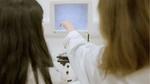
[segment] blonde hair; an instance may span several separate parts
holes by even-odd
[[[149,0],[100,0],[99,7],[100,16],[101,22],[101,32],[103,36],[106,40],[107,42],[107,46],[104,51],[104,53],[102,59],[102,64],[100,64],[100,67],[105,71],[108,73],[115,74],[119,73],[126,74],[133,72],[142,68],[149,64],[150,59],[150,55],[149,51],[150,47],[149,43],[150,43],[149,31],[150,25],[150,4]]]

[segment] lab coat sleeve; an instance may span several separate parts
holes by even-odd
[[[81,83],[82,84],[91,84],[90,81],[89,75],[90,76],[88,73],[91,73],[89,74],[93,73],[92,71],[95,71],[91,69],[90,68],[91,68],[94,66],[95,66],[97,65],[93,65],[96,60],[96,59],[98,55],[99,50],[98,46],[95,45],[87,42],[77,31],[72,31],[74,32],[70,32],[67,36],[65,40],[65,46],[67,49],[69,53],[68,52],[69,56],[69,59],[72,67],[77,77],[77,78]],[[89,65],[89,68],[89,70],[86,70],[87,69],[86,67],[88,63],[86,63],[88,59],[92,59],[90,60],[94,62],[93,63]],[[87,71],[91,71],[90,72],[89,72]],[[93,68],[94,69],[96,67]]]
[[[76,31],[73,31],[71,32],[66,36],[64,44],[65,48],[67,48],[70,52],[71,54],[71,51],[78,47],[87,43],[88,42],[84,40],[86,39],[82,39],[84,38]],[[73,52],[74,52],[74,51],[73,50]]]

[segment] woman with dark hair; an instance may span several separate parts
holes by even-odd
[[[42,22],[43,15],[43,11],[39,4],[34,0],[0,0],[0,84],[52,84],[51,78],[49,72],[49,67],[52,67],[53,65],[51,57],[48,51],[48,49],[43,35]]]
[[[99,5],[100,18],[101,26],[100,30],[106,42],[106,44],[101,46],[97,46],[92,44],[85,41],[80,34],[76,31],[75,31],[74,27],[71,22],[67,21],[63,22],[62,24],[64,27],[69,33],[66,39],[67,48],[68,48],[70,56],[69,58],[75,73],[82,84],[150,84],[150,34],[150,1],[148,0],[100,0]]]

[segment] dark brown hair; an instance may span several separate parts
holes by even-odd
[[[149,65],[150,58],[150,34],[149,36],[150,30],[150,1],[148,0],[100,0],[99,6],[99,10],[101,22],[101,29],[100,27],[103,36],[107,42],[107,46],[104,51],[104,53],[102,59],[102,63],[100,66],[102,69],[108,73],[115,74],[119,73],[124,74],[130,73],[140,69],[148,65]]]
[[[30,65],[32,66],[32,70],[33,70],[36,81],[37,84],[39,84],[38,81],[38,75],[37,73],[39,70],[46,84],[52,84],[51,81],[48,68],[53,65],[52,60],[49,54],[45,40],[43,35],[42,22],[43,15],[43,11],[39,4],[34,0],[0,0],[0,84],[26,84],[27,78],[27,74],[29,66]]]

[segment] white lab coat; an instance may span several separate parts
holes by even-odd
[[[67,49],[69,54],[69,58],[71,63],[71,65],[77,77],[81,84],[150,84],[150,68],[145,68],[138,71],[125,77],[119,77],[112,75],[107,75],[105,78],[105,75],[102,70],[98,69],[98,65],[97,62],[98,58],[101,58],[103,51],[103,49],[106,47],[103,45],[99,46],[89,43],[85,40],[82,37],[78,32],[74,31],[71,31],[67,36],[65,40],[65,45],[64,45]]]
[[[61,74],[58,72],[57,71],[55,67],[51,68],[49,68],[49,72],[51,77],[51,79],[53,83],[51,84],[66,84],[66,82],[64,82],[61,78]],[[32,67],[31,69],[31,64],[28,69],[28,73],[27,82],[26,84],[36,84],[35,78],[33,72]],[[45,84],[44,80],[40,72],[38,70],[38,76],[39,84]]]

